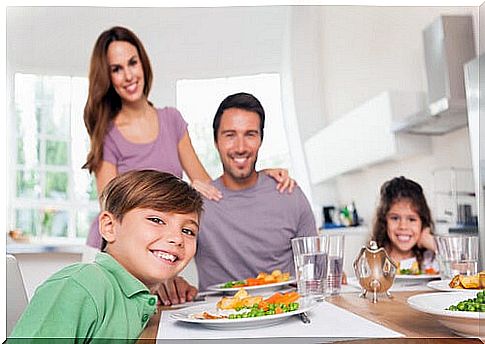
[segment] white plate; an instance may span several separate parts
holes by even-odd
[[[480,334],[480,327],[485,328],[485,314],[481,312],[451,311],[445,309],[452,305],[455,305],[459,302],[470,298],[470,293],[466,292],[440,292],[436,293],[431,293],[416,295],[408,298],[407,303],[413,308],[419,311],[433,315],[440,323],[449,328],[454,332],[465,337],[478,337]]]
[[[244,329],[264,327],[278,323],[287,319],[292,316],[308,311],[317,305],[317,301],[311,298],[298,299],[300,306],[298,310],[284,313],[251,318],[229,319],[198,319],[193,317],[194,314],[199,314],[205,311],[213,315],[227,315],[237,313],[235,310],[216,310],[216,303],[191,307],[176,311],[170,314],[171,318],[182,322],[199,324],[208,328],[225,330]]]
[[[290,280],[282,282],[268,284],[253,286],[238,287],[228,288],[221,288],[225,283],[219,283],[215,285],[210,286],[206,289],[220,292],[234,293],[238,291],[242,288],[248,291],[257,291],[257,293],[274,291],[280,289],[284,286],[288,285],[292,283],[296,283],[296,279],[290,279]]]
[[[400,275],[396,274],[395,277],[396,280],[428,280],[440,278],[440,276],[439,274],[433,275],[426,274],[414,275]]]
[[[199,301],[194,301],[186,302],[182,304],[178,304],[169,306],[162,306],[164,310],[168,310],[168,311],[172,310],[176,310],[184,308],[193,307],[198,305],[207,304],[208,302],[209,301],[201,300]]]
[[[441,291],[466,292],[469,293],[474,293],[475,296],[478,291],[481,291],[481,289],[463,289],[451,288],[448,283],[452,280],[448,279],[446,280],[439,280],[431,281],[427,283],[427,286],[433,289]]]

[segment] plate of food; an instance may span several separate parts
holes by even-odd
[[[451,279],[443,280],[431,281],[426,285],[433,289],[441,291],[453,291],[476,292],[485,289],[485,271],[482,271],[477,274],[469,276],[460,275],[456,275]]]
[[[440,323],[449,328],[454,332],[462,336],[469,337],[477,337],[484,334],[479,331],[485,324],[485,291],[475,292],[475,297],[471,296],[469,292],[457,292],[441,293],[443,292],[421,294],[410,297],[407,301],[412,308],[425,313],[433,315]]]
[[[431,268],[425,270],[421,270],[417,262],[415,262],[408,268],[398,268],[395,277],[396,280],[426,280],[435,279],[440,277],[439,272]]]
[[[395,277],[396,280],[429,280],[441,278],[439,274],[422,274],[410,275],[396,274]]]
[[[249,291],[268,292],[278,290],[285,286],[296,282],[296,280],[290,276],[288,272],[283,273],[279,270],[275,270],[269,274],[264,272],[260,272],[257,277],[234,281],[230,281],[209,286],[207,289],[213,291],[232,293],[237,292],[241,287]]]
[[[264,327],[286,320],[292,316],[308,311],[317,305],[317,301],[313,298],[303,298],[295,291],[284,293],[277,292],[267,298],[260,296],[250,296],[244,288],[241,288],[233,297],[222,297],[217,303],[213,303],[191,307],[176,311],[170,313],[170,317],[175,320],[187,323],[192,323],[199,324],[208,328],[228,330]]]

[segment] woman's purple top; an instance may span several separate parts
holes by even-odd
[[[117,168],[118,174],[132,170],[153,169],[171,173],[181,178],[183,170],[178,155],[178,144],[187,130],[187,124],[177,109],[168,107],[161,109],[157,109],[159,128],[159,132],[157,138],[153,141],[149,143],[139,144],[131,142],[125,138],[113,123],[109,126],[107,134],[104,140],[103,151],[103,160],[114,164]],[[87,240],[87,245],[97,248],[101,247],[101,238],[98,227],[98,217],[93,220]]]

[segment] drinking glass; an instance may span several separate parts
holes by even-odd
[[[328,241],[326,236],[314,236],[312,237],[300,237],[292,239],[291,243],[292,245],[298,291],[304,297],[308,296],[322,301],[325,294],[325,288],[327,275],[328,261]]]
[[[478,257],[478,236],[466,235],[436,235],[435,239],[437,246],[437,255],[440,266],[440,273],[441,279],[450,279],[459,274],[464,275],[474,275],[477,273]]]
[[[344,235],[332,235],[327,235],[328,245],[328,260],[327,283],[327,293],[331,295],[337,295],[340,293],[342,280],[343,270],[344,242]]]

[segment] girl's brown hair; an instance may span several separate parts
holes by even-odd
[[[434,230],[434,222],[432,219],[431,212],[426,200],[422,187],[417,183],[402,176],[391,179],[381,186],[380,193],[380,198],[373,224],[373,240],[377,243],[379,247],[389,247],[391,244],[387,231],[387,214],[394,203],[401,200],[406,200],[410,201],[414,210],[419,216],[421,220],[423,229],[429,227],[432,234]],[[420,248],[416,245],[412,249],[420,266],[422,261],[425,249]]]
[[[125,214],[136,208],[147,208],[163,212],[170,212],[184,214],[193,213],[197,213],[199,219],[203,208],[203,201],[200,193],[188,184],[179,178],[169,173],[161,172],[154,170],[139,170],[122,173],[110,181],[104,189],[100,197],[100,201],[103,211],[107,211],[114,215],[117,220],[121,222]],[[106,242],[103,238],[102,250],[106,247]]]
[[[96,172],[99,167],[103,157],[103,142],[110,123],[116,116],[121,109],[121,99],[111,84],[110,73],[107,58],[107,53],[109,45],[115,41],[122,41],[130,43],[136,48],[143,68],[145,81],[143,93],[147,98],[150,90],[153,77],[151,66],[148,56],[139,38],[131,31],[126,28],[117,26],[105,31],[100,35],[95,43],[90,63],[89,76],[89,85],[88,98],[84,110],[84,122],[90,137],[90,150],[83,168],[87,168],[91,172]]]

